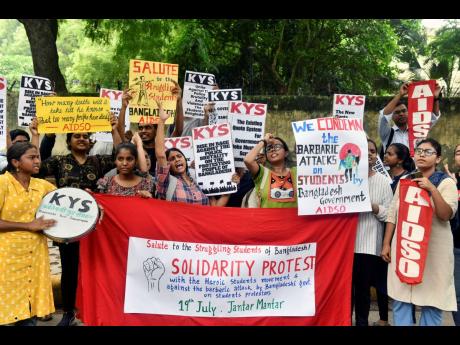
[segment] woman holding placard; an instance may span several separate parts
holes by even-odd
[[[71,154],[65,155],[52,156],[41,163],[40,172],[40,177],[54,176],[57,184],[58,188],[67,187],[71,187],[96,191],[98,179],[115,167],[112,155],[99,155],[89,156],[90,146],[90,133],[82,132],[84,133],[67,133],[67,144]],[[59,326],[68,326],[74,324],[75,318],[75,305],[78,276],[79,248],[79,241],[68,243],[58,243],[61,259],[62,274],[61,277],[61,288],[64,314]],[[112,113],[110,120],[112,128],[112,132],[113,142],[115,147],[122,142],[117,127],[118,121]],[[49,156],[54,145],[52,141],[52,137],[44,136],[45,146],[42,140],[41,151],[42,156]]]
[[[259,199],[261,208],[297,208],[296,184],[297,175],[296,167],[288,168],[287,163],[289,151],[288,147],[284,140],[278,137],[274,137],[271,133],[266,133],[264,139],[259,142],[244,158],[244,162],[251,173],[252,174]],[[259,151],[264,148],[266,157],[272,168],[271,170],[258,163],[256,159]]]
[[[230,194],[222,195],[218,200],[214,197],[207,197],[193,180],[189,173],[189,168],[184,154],[177,148],[166,149],[164,142],[165,121],[168,119],[168,114],[164,111],[161,103],[157,102],[159,109],[159,120],[155,140],[155,151],[157,162],[157,192],[160,199],[178,202],[182,202],[200,205],[221,206],[225,206],[229,199]],[[239,176],[234,173],[232,181],[239,184]]]
[[[420,325],[425,326],[438,326],[442,324],[442,311],[455,311],[457,307],[453,276],[454,268],[453,239],[449,221],[454,215],[458,206],[458,197],[455,182],[446,174],[435,169],[441,160],[441,145],[435,140],[430,138],[420,141],[415,150],[415,164],[423,176],[412,179],[420,189],[414,189],[410,183],[403,183],[404,179],[401,179],[389,209],[383,247],[381,255],[384,260],[390,263],[388,274],[388,295],[393,298],[394,325],[412,325],[412,305],[422,306]],[[393,238],[397,223],[401,224],[401,236],[397,231]],[[402,198],[398,197],[403,187]],[[425,224],[431,218],[431,224]],[[429,193],[424,196],[424,190]]]
[[[55,221],[34,217],[44,195],[57,188],[45,180],[30,177],[38,172],[40,167],[40,156],[36,147],[28,142],[19,142],[12,145],[7,151],[7,172],[0,176],[0,324],[36,325],[36,318],[55,312],[52,289],[47,239],[40,231],[54,226]]]

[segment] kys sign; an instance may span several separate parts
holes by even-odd
[[[431,230],[431,225],[433,210],[430,203],[430,198],[427,191],[419,187],[415,182],[405,179],[400,179],[400,201],[397,228],[396,229],[396,272],[401,282],[409,284],[418,284],[422,282]]]
[[[61,188],[48,193],[43,199],[39,208],[36,214],[36,219],[42,216],[46,219],[53,219],[57,221],[54,226],[44,231],[44,234],[53,240],[59,242],[71,242],[76,241],[90,232],[95,228],[99,215],[99,209],[95,199],[90,194],[83,190],[75,188]]]

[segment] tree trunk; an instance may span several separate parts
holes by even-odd
[[[68,92],[66,87],[64,78],[59,67],[59,58],[56,45],[58,26],[57,19],[17,19],[23,24],[27,34],[31,50],[35,75],[48,78],[55,83],[55,92],[59,94],[64,94]]]

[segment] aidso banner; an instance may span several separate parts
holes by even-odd
[[[183,109],[185,117],[200,118],[200,119],[204,118],[204,107],[207,102],[207,91],[211,91],[216,83],[214,74],[203,73],[201,72],[186,71],[185,74],[183,97]]]
[[[233,193],[237,191],[237,187],[236,183],[232,182],[232,176],[235,172],[230,126],[227,122],[217,125],[212,125],[193,128],[193,145],[197,183],[205,195],[216,195]]]
[[[334,94],[333,105],[333,116],[340,118],[353,118],[364,119],[365,95],[363,95]]]
[[[53,91],[52,83],[51,80],[42,77],[26,75],[22,75],[19,93],[18,108],[17,107],[18,115],[18,125],[26,127],[30,124],[31,120],[36,116],[36,110],[35,97],[43,96],[51,94]]]
[[[414,156],[414,149],[418,142],[426,138],[430,129],[431,125],[432,112],[434,99],[434,93],[436,86],[436,80],[424,81],[414,82],[409,85],[408,94],[408,124],[409,146],[411,156]]]
[[[294,122],[292,124],[296,142],[298,202],[298,209],[299,215],[312,215],[371,211],[368,184],[368,163],[367,140],[363,128],[363,121],[359,119],[344,119],[330,117]]]
[[[242,101],[242,89],[222,89],[220,90],[214,90],[208,91],[208,102],[214,104],[214,111],[209,114],[209,118],[208,122],[210,126],[211,125],[222,123],[226,123],[230,120],[228,119],[229,113],[229,101]]]
[[[6,138],[7,132],[6,134],[7,116],[7,81],[6,77],[0,76],[0,152],[6,152]]]
[[[267,105],[265,104],[238,102],[229,102],[229,115],[232,131],[232,137],[235,163],[235,167],[245,167],[243,160],[247,154],[259,141],[263,139],[264,133],[267,110]]]
[[[93,232],[80,241],[80,265],[77,304],[84,325],[326,325],[351,325],[351,280],[353,253],[358,216],[354,214],[298,217],[295,209],[260,209],[214,208],[157,200],[96,194],[96,200],[104,210],[104,217]]]
[[[130,60],[129,71],[129,86],[133,91],[133,98],[130,103],[129,111],[130,121],[134,123],[149,124],[157,123],[159,119],[157,101],[162,102],[165,112],[170,115],[165,124],[173,123],[176,111],[176,97],[171,94],[171,90],[175,87],[173,81],[177,82],[179,67],[177,64],[138,60]]]
[[[114,114],[117,118],[119,115],[121,110],[122,104],[122,99],[123,91],[103,88],[100,88],[100,97],[110,98],[110,112]],[[112,136],[111,132],[98,132],[93,135],[92,138],[97,141],[102,142],[109,142],[109,143],[113,142]],[[130,129],[129,108],[126,110],[125,121],[125,131],[128,131]]]

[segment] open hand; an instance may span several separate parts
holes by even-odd
[[[56,224],[56,220],[52,219],[46,219],[45,220],[43,216],[40,217],[35,219],[29,223],[28,224],[27,228],[31,231],[39,231],[47,229],[55,225]]]
[[[162,102],[156,100],[156,102],[158,106],[159,111],[159,115],[160,119],[164,122],[169,118],[169,115],[164,111]]]

